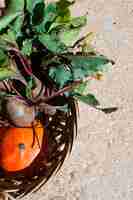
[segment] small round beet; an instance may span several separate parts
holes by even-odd
[[[34,121],[35,117],[35,110],[34,106],[30,106],[23,101],[24,100],[18,99],[15,97],[11,97],[7,99],[6,104],[6,113],[10,121],[16,126],[20,127],[24,127],[28,126]]]

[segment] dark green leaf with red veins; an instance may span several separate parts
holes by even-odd
[[[49,73],[50,78],[54,80],[56,82],[57,86],[61,88],[64,87],[65,84],[70,83],[70,82],[72,79],[72,75],[70,70],[66,69],[64,65],[61,65],[57,67],[58,68],[52,67],[50,68]]]
[[[77,98],[80,102],[81,101],[91,106],[95,107],[100,105],[100,103],[99,102],[93,94],[81,95],[77,93],[77,94],[74,95],[76,99]]]

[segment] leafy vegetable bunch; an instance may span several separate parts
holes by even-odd
[[[106,70],[108,62],[109,63],[113,64],[113,62],[104,56],[97,53],[91,46],[92,33],[88,33],[85,37],[79,38],[80,29],[85,26],[87,22],[86,16],[75,17],[71,17],[70,6],[74,4],[74,1],[62,0],[52,3],[47,4],[42,0],[16,0],[7,0],[7,5],[3,15],[0,19],[0,112],[1,120],[0,122],[2,126],[9,122],[13,125],[18,126],[26,126],[33,122],[35,119],[43,116],[55,114],[56,110],[60,110],[64,112],[69,112],[69,107],[68,100],[71,99],[83,101],[99,110],[99,102],[94,95],[86,93],[86,87],[88,86],[88,82],[93,79],[101,79],[102,73]],[[105,112],[111,112],[107,109],[100,109]],[[9,121],[2,121],[5,119]]]

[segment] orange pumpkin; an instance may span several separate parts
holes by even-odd
[[[44,132],[44,128],[40,122],[39,122],[34,125],[35,135],[32,127],[22,128],[7,128],[6,131],[3,127],[0,131],[1,132],[0,135],[4,135],[1,137],[0,150],[0,166],[5,170],[9,172],[12,172],[22,170],[29,166],[32,163],[39,153],[40,152],[43,140]]]

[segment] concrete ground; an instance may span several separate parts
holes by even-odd
[[[80,104],[80,117],[79,122],[78,137],[75,141],[71,156],[66,160],[58,175],[52,178],[50,182],[33,196],[32,196],[31,200],[115,200],[133,200],[133,87],[132,89],[133,81],[133,0],[76,0],[76,4],[72,11],[77,15],[85,14],[88,10],[88,25],[85,31],[95,31],[96,33],[95,45],[98,50],[116,61],[116,65],[106,74],[104,80],[101,82],[92,82],[90,90],[94,92],[103,106],[118,106],[120,110],[110,115],[106,115],[82,104]]]

